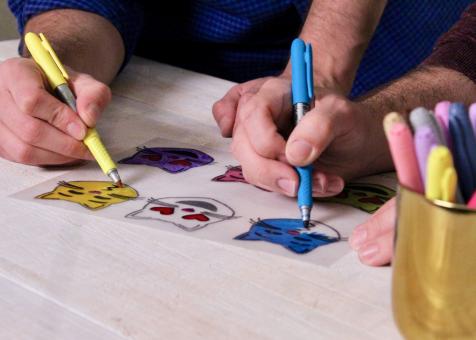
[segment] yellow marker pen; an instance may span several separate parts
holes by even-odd
[[[450,198],[454,199],[456,187],[450,188],[455,177],[450,173],[447,173],[448,169],[454,169],[451,153],[447,147],[443,146],[434,146],[429,155],[427,165],[427,179],[425,195],[429,199],[433,200],[437,199],[441,200],[445,198]]]
[[[38,35],[30,32],[25,35],[25,43],[35,62],[42,70],[45,74],[51,87],[60,98],[64,102],[74,111],[77,112],[76,100],[74,95],[68,85],[69,77],[64,67],[46,38],[43,34]],[[90,128],[87,133],[83,141],[95,158],[104,173],[111,178],[112,181],[119,186],[122,186],[122,182],[118,172],[117,167],[104,146],[95,128]]]
[[[451,167],[446,169],[441,180],[441,186],[442,184],[441,191],[442,197],[441,197],[443,201],[452,202],[454,203],[456,201],[457,181],[457,173],[455,169],[456,168]]]

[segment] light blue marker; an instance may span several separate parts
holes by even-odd
[[[292,83],[292,100],[296,126],[299,122],[309,110],[314,96],[313,72],[312,57],[312,46],[309,44],[305,44],[303,40],[299,39],[295,39],[292,44],[291,49]],[[313,203],[312,194],[312,179],[313,165],[307,165],[309,166],[296,168],[300,179],[298,193],[298,204],[303,222],[304,228],[309,226],[311,211]]]

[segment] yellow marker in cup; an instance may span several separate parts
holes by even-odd
[[[443,146],[434,146],[429,155],[427,165],[427,179],[425,195],[429,200],[444,200],[450,202],[454,202],[456,193],[457,181],[457,176],[453,165],[453,161],[451,153],[447,147]]]

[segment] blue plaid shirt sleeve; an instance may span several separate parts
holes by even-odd
[[[8,0],[8,4],[17,21],[19,32],[23,36],[25,26],[29,19],[38,14],[52,10],[59,9],[76,9],[94,13],[103,17],[109,21],[114,25],[121,35],[125,46],[126,54],[125,63],[129,60],[132,55],[140,35],[143,23],[143,12],[142,8],[137,1],[131,0]]]

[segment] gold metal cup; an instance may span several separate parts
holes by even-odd
[[[408,339],[476,339],[476,211],[468,209],[464,206],[440,201],[431,202],[421,195],[400,186],[398,201],[398,216],[396,234],[395,254],[393,264],[393,281],[392,294],[394,318],[402,334]]]

